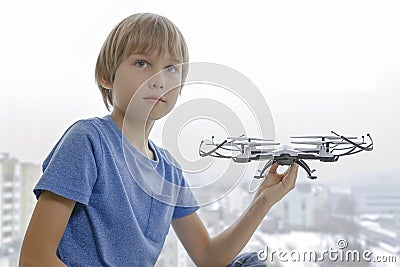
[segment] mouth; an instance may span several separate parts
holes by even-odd
[[[142,99],[148,100],[154,102],[166,102],[164,98],[160,96],[152,95],[150,96],[145,97]]]

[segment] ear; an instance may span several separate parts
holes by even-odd
[[[112,84],[112,83],[108,81],[103,78],[101,78],[100,83],[103,88],[110,90],[112,90],[113,85]]]

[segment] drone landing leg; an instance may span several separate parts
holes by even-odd
[[[259,179],[261,179],[265,177],[265,171],[276,161],[272,160],[269,160],[264,166],[262,170],[259,170],[260,174],[259,172],[259,175],[254,176],[254,178]]]
[[[313,176],[312,173],[316,170],[311,170],[309,166],[301,159],[296,159],[295,162],[300,166],[307,172],[308,176],[308,178],[312,179],[316,179],[317,177],[318,176]]]

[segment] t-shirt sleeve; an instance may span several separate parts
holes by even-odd
[[[83,204],[88,205],[92,190],[97,178],[97,166],[99,166],[102,155],[99,135],[95,127],[90,122],[84,121],[78,121],[67,130],[45,160],[43,164],[43,173],[33,191],[38,199],[43,190],[49,191],[60,196],[70,199]]]
[[[180,169],[179,170],[179,175],[181,176],[180,189],[178,195],[177,201],[174,209],[173,218],[177,218],[186,216],[191,214],[195,212],[200,208],[196,199],[191,189],[189,184],[183,175]]]

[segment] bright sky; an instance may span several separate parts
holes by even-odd
[[[317,165],[319,176],[346,177],[351,173],[364,174],[399,171],[398,165],[400,146],[397,141],[400,131],[400,48],[400,1],[343,0],[339,1],[248,1],[244,4],[238,4],[233,1],[46,1],[12,1],[0,0],[0,23],[2,38],[0,45],[0,151],[6,151],[23,161],[41,162],[61,135],[70,124],[78,119],[107,114],[94,81],[94,66],[100,47],[111,29],[121,20],[132,13],[151,12],[166,16],[180,28],[188,43],[191,61],[213,62],[231,67],[249,78],[258,88],[265,98],[273,115],[277,139],[283,143],[288,142],[290,135],[309,134],[328,134],[331,129],[349,135],[360,135],[370,132],[375,139],[376,149],[371,153],[366,153],[341,160],[337,163],[337,167]],[[211,93],[200,96],[211,99],[226,99],[226,90],[216,90],[215,94]],[[199,96],[188,92],[182,96],[180,103]]]

